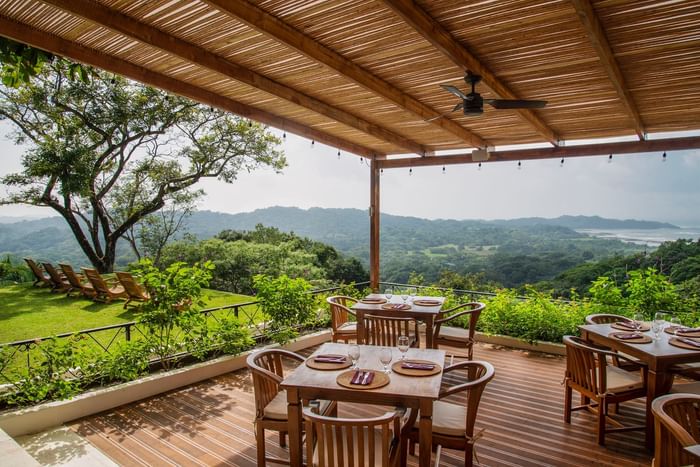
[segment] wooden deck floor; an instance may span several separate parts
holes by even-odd
[[[563,389],[561,385],[564,369],[564,358],[480,345],[476,350],[476,359],[490,361],[496,368],[496,377],[486,388],[477,420],[477,429],[485,428],[484,437],[477,442],[478,461],[484,466],[617,466],[650,465],[651,457],[643,448],[643,433],[639,431],[608,435],[606,447],[599,447],[595,441],[595,426],[593,414],[575,412],[570,426],[563,422]],[[77,421],[70,427],[120,465],[208,465],[255,466],[255,441],[252,421],[254,410],[253,395],[248,372],[244,370]],[[640,424],[643,406],[640,400],[623,404],[622,422]],[[361,415],[378,413],[378,407],[340,404],[340,415]],[[443,450],[441,465],[454,466],[463,464],[460,452]],[[284,456],[275,434],[267,436],[268,451]],[[409,456],[409,465],[417,466],[417,458]]]

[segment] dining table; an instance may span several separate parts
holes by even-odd
[[[438,399],[442,378],[442,370],[445,359],[445,352],[437,349],[409,349],[405,356],[406,360],[430,362],[435,366],[435,371],[421,375],[408,375],[392,371],[382,374],[388,376],[388,383],[381,387],[367,388],[350,384],[341,384],[343,377],[354,370],[348,368],[330,369],[315,369],[309,363],[325,358],[320,356],[346,356],[352,344],[332,343],[324,343],[304,363],[298,367],[281,382],[281,387],[286,390],[288,406],[289,440],[290,463],[292,467],[301,467],[303,463],[302,426],[302,401],[320,399],[344,402],[403,407],[419,411],[419,466],[426,467],[430,465],[432,449],[432,424],[433,402]],[[361,369],[383,372],[383,366],[380,360],[381,351],[384,347],[360,345],[360,355],[356,365]],[[400,360],[400,351],[391,347],[393,364]],[[406,455],[402,452],[401,458],[405,462]]]
[[[651,330],[639,333],[650,338],[647,343],[636,343],[614,337],[619,328],[614,328],[612,324],[593,324],[579,326],[582,338],[593,343],[605,346],[635,358],[647,366],[646,426],[645,439],[647,448],[654,449],[654,422],[651,409],[651,404],[655,398],[668,393],[673,383],[673,376],[672,367],[678,364],[700,362],[700,348],[694,350],[683,348],[673,345],[669,342],[673,335],[665,330],[661,332],[658,339],[653,339]]]
[[[381,294],[370,294],[364,299],[357,302],[350,308],[356,315],[357,320],[358,340],[364,335],[364,314],[387,317],[391,317],[412,318],[424,323],[426,326],[426,347],[430,349],[435,348],[434,338],[433,334],[434,322],[439,314],[445,301],[445,297],[433,296],[416,296],[404,301],[400,297],[394,296],[388,300]],[[387,305],[400,305],[405,303],[408,309],[402,310],[393,309]],[[431,303],[429,306],[422,303]]]

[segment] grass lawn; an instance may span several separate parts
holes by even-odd
[[[133,306],[123,310],[124,300],[117,300],[110,304],[99,303],[82,297],[67,297],[62,293],[50,293],[48,289],[33,287],[29,283],[0,287],[0,343],[10,342],[38,337],[46,337],[58,334],[138,320],[138,314]],[[252,297],[211,290],[205,292],[207,308],[251,301]]]

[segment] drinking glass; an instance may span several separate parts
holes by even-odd
[[[408,290],[405,288],[401,290],[401,297],[402,299],[404,304],[405,304],[409,296]]]
[[[383,348],[380,350],[380,354],[379,359],[382,364],[384,369],[384,373],[389,373],[390,371],[388,367],[392,360],[392,352],[391,348]]]
[[[354,344],[349,347],[348,351],[348,355],[351,359],[353,363],[352,369],[357,369],[358,367],[358,362],[360,355],[360,349],[359,345],[355,344]]]
[[[417,294],[417,287],[413,287],[409,289],[410,299],[411,303],[412,302],[414,301]]]
[[[404,335],[402,335],[398,337],[397,345],[398,343],[398,348],[401,353],[401,360],[405,360],[407,351],[408,351],[410,342],[408,336]]]
[[[644,320],[644,316],[643,313],[639,312],[635,312],[633,318],[635,327],[638,333],[642,330]]]
[[[674,314],[671,318],[670,321],[671,326],[673,330],[673,334],[676,335],[679,328],[681,328],[681,322],[679,317]]]
[[[665,314],[662,312],[655,312],[654,319],[652,323],[652,330],[654,334],[654,339],[659,341],[661,331],[663,330],[665,318]]]
[[[393,290],[391,287],[387,287],[385,290],[384,295],[388,302],[390,302],[392,297],[393,297]]]

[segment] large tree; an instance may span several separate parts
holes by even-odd
[[[239,172],[266,166],[279,170],[285,165],[285,159],[277,147],[280,141],[260,125],[161,91],[100,71],[94,71],[87,81],[72,79],[75,70],[64,60],[54,60],[27,84],[19,87],[0,86],[0,117],[14,122],[15,130],[12,135],[17,144],[25,144],[29,147],[23,155],[23,171],[2,178],[7,193],[0,201],[3,205],[19,203],[53,208],[65,219],[83,251],[94,266],[103,273],[113,270],[117,240],[132,234],[136,225],[165,206],[196,197],[195,183],[208,176],[232,183]]]

